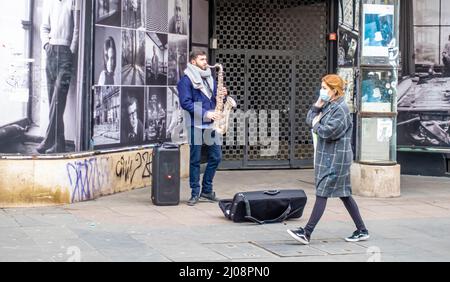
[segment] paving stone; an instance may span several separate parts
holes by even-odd
[[[294,257],[317,256],[326,256],[327,253],[311,247],[310,246],[306,246],[296,243],[292,241],[283,241],[281,242],[255,242],[255,246],[256,245],[280,257]]]
[[[338,241],[340,242],[326,241],[322,241],[318,242],[315,242],[309,246],[313,248],[327,253],[331,255],[338,255],[359,254],[366,254],[368,250],[367,248],[351,243],[344,242]]]
[[[274,259],[278,257],[270,252],[260,247],[253,244],[247,243],[228,243],[224,244],[208,244],[208,247],[214,250],[220,254],[228,258],[233,260],[240,259],[259,258],[257,259],[264,258],[270,258]]]
[[[339,200],[332,200],[314,234],[310,246],[301,246],[287,234],[285,230],[297,228],[306,224],[312,209],[315,191],[313,185],[304,185],[298,179],[306,181],[314,178],[312,171],[288,171],[230,171],[217,173],[215,189],[219,196],[232,197],[237,192],[254,190],[273,186],[273,183],[280,183],[280,187],[303,188],[310,198],[303,218],[284,223],[259,226],[251,223],[235,224],[225,219],[216,204],[201,204],[193,208],[182,205],[175,207],[156,207],[151,204],[148,189],[144,189],[118,194],[93,201],[60,207],[50,207],[27,209],[0,209],[0,261],[49,261],[64,262],[72,259],[77,254],[69,251],[80,250],[81,261],[125,261],[228,262],[241,261],[250,262],[369,261],[450,261],[450,218],[447,214],[450,207],[450,180],[440,178],[402,177],[402,197],[394,199],[377,199],[356,197],[371,235],[370,241],[353,244],[344,242],[343,238],[350,235],[355,227]],[[190,189],[183,189],[182,196],[187,199]],[[232,182],[239,178],[239,186]],[[186,188],[187,181],[183,180]]]

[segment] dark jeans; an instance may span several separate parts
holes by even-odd
[[[308,223],[305,228],[305,232],[308,237],[312,237],[311,236],[324,213],[327,204],[328,198],[318,197],[317,196],[315,205],[311,216]],[[352,197],[341,198],[341,199],[354,222],[358,231],[367,231],[366,227],[360,214],[360,212],[356,202]]]
[[[192,196],[194,197],[198,196],[202,193],[208,194],[213,192],[213,181],[218,167],[222,159],[221,140],[221,136],[210,130],[204,130],[191,127],[190,132],[190,186],[192,190]],[[208,157],[207,161],[208,161],[206,170],[203,178],[202,191],[200,184],[200,172],[202,152],[202,147],[207,146]],[[212,140],[205,139],[205,136],[210,136],[214,139]]]
[[[47,48],[47,62],[46,69],[48,93],[49,108],[49,123],[46,134],[45,141],[45,145],[50,146],[57,145],[64,150],[65,141],[64,130],[64,115],[68,93],[73,72],[73,54],[68,46],[63,46],[49,45]]]

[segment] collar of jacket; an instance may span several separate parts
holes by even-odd
[[[335,109],[340,106],[341,103],[345,102],[345,98],[343,97],[341,97],[335,101],[327,103],[323,111],[322,119],[324,117]]]

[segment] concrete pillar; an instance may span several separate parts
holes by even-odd
[[[390,166],[385,166],[367,165],[355,163],[352,167],[351,172],[351,177],[353,192],[356,195],[365,197],[386,198],[401,197],[400,180],[400,165]]]

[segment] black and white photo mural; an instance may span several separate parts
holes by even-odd
[[[185,122],[185,113],[181,107],[179,96],[178,92],[176,87],[169,87],[167,93],[167,127],[166,136],[167,140],[170,140],[175,143],[187,143],[187,130]]]
[[[150,85],[167,86],[168,61],[168,34],[162,34],[156,33],[147,33],[146,36],[146,84]]]
[[[2,64],[0,72],[0,154],[27,155],[63,154],[77,151],[79,146],[79,133],[77,129],[81,118],[81,112],[77,110],[80,97],[79,87],[81,78],[78,74],[82,72],[81,55],[82,38],[80,28],[83,1],[77,0],[15,0],[1,2],[0,27],[0,60]],[[105,18],[108,14],[103,10],[100,14]]]
[[[122,0],[122,27],[135,29],[139,29],[144,28],[145,24],[145,12],[144,14],[145,9],[144,5],[146,1],[142,0]]]
[[[121,29],[117,28],[101,26],[96,26],[96,46],[98,46],[95,51],[95,66],[94,70],[95,74],[95,82],[98,86],[113,85],[121,85],[121,71],[122,67],[121,60],[122,49],[121,40]]]
[[[145,88],[141,87],[122,87],[122,100],[121,137],[121,145],[132,146],[142,145],[144,141],[144,123],[145,109],[144,104]]]
[[[168,33],[168,24],[169,26],[168,17],[168,0],[147,0],[146,3],[147,16],[146,19],[146,28],[148,31],[152,31],[160,33]]]
[[[188,55],[188,39],[184,36],[169,34],[169,55],[168,62],[169,66],[168,73],[168,84],[171,86],[176,86],[179,81],[184,75],[184,71],[187,67]]]
[[[133,30],[127,30],[122,30],[122,85],[134,85],[132,86],[141,85],[141,86],[145,85],[145,37],[144,32]]]
[[[121,27],[121,0],[96,0],[96,24],[104,25],[109,26],[114,26]]]
[[[175,34],[188,35],[188,0],[168,0],[169,8],[168,6],[169,12],[169,32]]]
[[[147,89],[146,111],[145,134],[145,141],[152,143],[157,143],[166,141],[167,107],[167,87],[151,87]]]
[[[409,77],[403,78],[399,85],[398,96],[398,147],[417,148],[429,148],[450,149],[450,0],[413,0],[414,18],[413,22],[414,28],[414,55],[415,73]]]
[[[183,126],[185,121],[176,90],[176,86],[187,68],[189,48],[189,27],[188,22],[189,0],[96,0],[95,15],[94,78],[93,105],[94,103],[92,143],[94,149],[104,149],[131,146],[150,145],[168,141],[179,143],[185,142],[187,133]]]
[[[101,146],[113,144],[119,144],[121,140],[120,132],[121,116],[121,102],[120,87],[108,86],[96,87],[94,94],[94,128],[93,141],[96,146]]]

